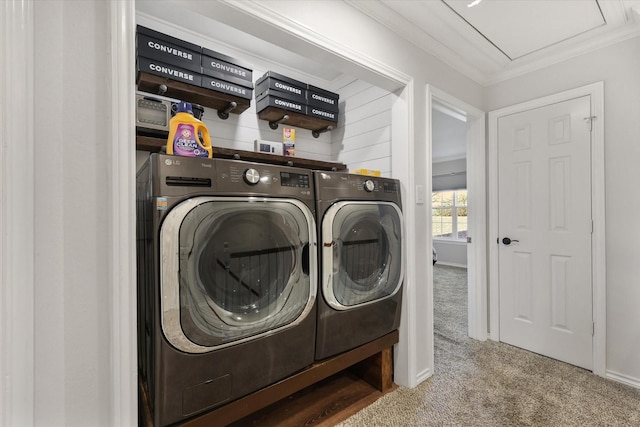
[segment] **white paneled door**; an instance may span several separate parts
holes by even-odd
[[[590,95],[577,98],[501,117],[498,122],[499,273],[500,341],[591,370],[593,362],[593,330],[591,249],[592,227],[591,200],[591,125]]]

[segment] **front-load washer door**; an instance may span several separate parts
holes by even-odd
[[[163,222],[160,233],[161,304],[162,328],[167,339],[175,347],[188,353],[200,353],[233,345],[273,333],[297,325],[312,310],[316,295],[316,237],[313,213],[305,204],[293,199],[197,197],[183,202],[172,209]]]
[[[322,221],[322,291],[326,302],[336,310],[345,310],[366,304],[370,304],[395,295],[402,285],[404,271],[402,257],[402,213],[397,205],[389,202],[369,202],[343,201],[334,204],[328,209]]]

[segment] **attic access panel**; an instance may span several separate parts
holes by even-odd
[[[447,6],[483,37],[512,61],[547,47],[554,45],[605,25],[606,21],[597,0],[521,0],[515,1],[493,0],[484,0],[470,7],[474,0],[442,0]]]

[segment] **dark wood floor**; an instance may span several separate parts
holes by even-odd
[[[301,391],[230,425],[230,427],[296,427],[309,426],[328,427],[337,424],[372,403],[384,394],[360,377],[347,370],[339,373]]]

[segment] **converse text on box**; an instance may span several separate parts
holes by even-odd
[[[308,85],[307,96],[307,103],[311,106],[319,107],[320,109],[335,112],[339,112],[339,95],[335,93],[310,85]]]
[[[137,59],[138,72],[144,72],[164,77],[173,80],[178,81],[196,86],[201,86],[201,74],[186,70],[175,66],[139,56]]]
[[[247,87],[232,83],[225,80],[220,79],[205,75],[202,75],[202,82],[201,86],[208,89],[231,95],[239,97],[245,99],[252,99],[253,91],[252,89]]]

